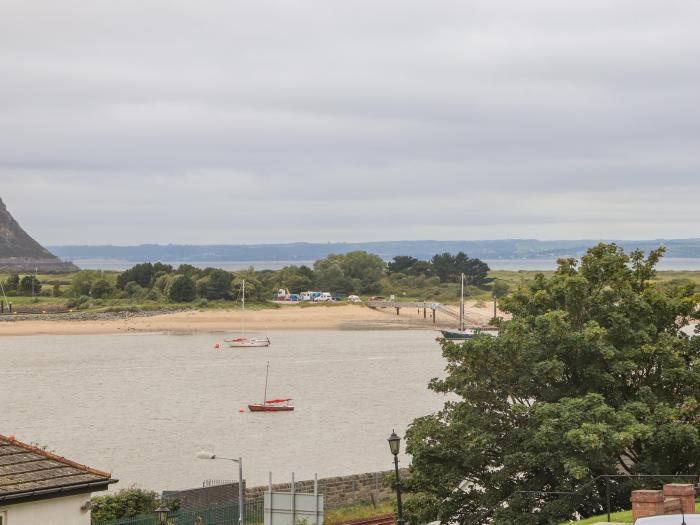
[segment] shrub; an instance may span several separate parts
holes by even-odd
[[[174,280],[169,290],[169,297],[172,302],[190,302],[194,300],[196,296],[196,286],[193,280],[186,275],[179,275]]]

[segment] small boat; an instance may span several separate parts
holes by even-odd
[[[464,304],[464,275],[462,272],[461,277],[460,312],[459,313],[459,330],[440,330],[444,338],[448,340],[465,340],[480,334],[484,334],[496,337],[498,336],[498,330],[493,327],[474,327],[466,328],[464,318],[465,307]]]
[[[270,346],[271,342],[270,342],[269,338],[261,339],[249,338],[242,336],[237,338],[231,339],[225,339],[224,342],[228,343],[230,347],[265,347]]]
[[[241,336],[223,341],[233,348],[255,347],[268,347],[271,343],[269,337],[263,339],[246,337],[245,332],[245,322],[244,318],[245,306],[245,282],[243,279],[241,290],[242,300],[241,327]]]
[[[288,398],[284,399],[279,399],[267,400],[262,404],[249,404],[248,407],[251,412],[269,412],[292,411],[294,410],[294,406],[290,404],[293,401],[292,398]]]
[[[262,403],[249,404],[248,407],[251,412],[273,412],[294,411],[294,406],[290,403],[294,400],[291,398],[284,398],[267,400],[267,389],[269,373],[269,362],[268,360],[266,371],[265,389]]]

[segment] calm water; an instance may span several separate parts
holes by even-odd
[[[266,484],[268,470],[276,481],[289,480],[292,470],[298,479],[345,474],[388,469],[392,466],[386,438],[393,428],[402,433],[414,418],[438,410],[445,400],[425,387],[430,378],[443,375],[444,364],[433,331],[281,331],[268,333],[274,344],[268,349],[212,349],[220,334],[32,337],[0,338],[0,434],[14,434],[20,439],[45,445],[60,454],[98,468],[109,470],[120,480],[117,488],[134,484],[153,489],[198,487],[204,479],[232,479],[236,476],[233,462],[195,460],[195,452],[206,448],[224,456],[242,456],[248,483]],[[295,397],[296,410],[290,413],[268,414],[238,413],[239,407],[262,400],[267,359],[271,362],[268,396]]]
[[[314,261],[263,261],[218,261],[212,262],[190,261],[185,263],[202,268],[209,266],[231,271],[237,271],[245,269],[251,266],[258,270],[276,270],[289,265],[306,265],[312,268]],[[483,260],[494,270],[527,270],[531,271],[544,270],[554,270],[557,266],[555,257],[550,259],[487,259]],[[83,269],[109,270],[124,271],[137,263],[123,260],[103,259],[78,259],[73,262]],[[700,258],[674,258],[664,257],[657,266],[661,270],[700,271]],[[184,262],[167,262],[176,268]]]

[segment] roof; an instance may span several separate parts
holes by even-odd
[[[106,489],[107,485],[117,482],[110,473],[97,470],[17,440],[12,436],[7,437],[0,434],[0,505],[33,499],[41,499],[62,495],[88,492]]]

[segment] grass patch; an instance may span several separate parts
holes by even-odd
[[[373,505],[370,503],[353,505],[334,509],[330,509],[324,512],[324,525],[330,525],[355,520],[364,519],[379,515],[395,513],[394,505],[392,500],[382,500]]]

